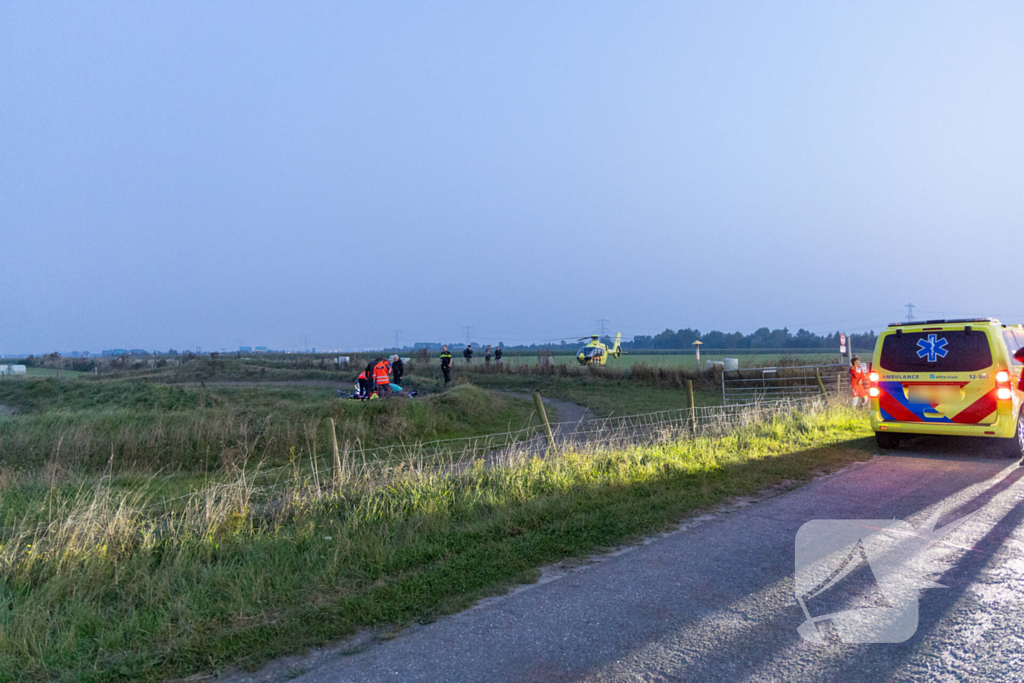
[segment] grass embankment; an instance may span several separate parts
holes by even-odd
[[[118,469],[207,471],[246,460],[270,465],[289,463],[293,449],[309,448],[324,417],[334,417],[340,442],[358,442],[363,447],[462,437],[517,429],[538,423],[531,401],[498,396],[469,385],[428,398],[361,402],[335,398],[333,389],[316,387],[238,387],[184,388],[134,381],[62,381],[42,380],[0,384],[0,403],[16,413],[0,416],[0,460],[6,468],[38,468],[51,461],[61,468],[97,471],[107,468],[112,459]]]
[[[424,620],[459,609],[510,584],[534,580],[541,565],[615,545],[664,528],[695,509],[867,458],[865,418],[848,410],[836,408],[814,414],[791,414],[717,438],[706,438],[657,447],[567,455],[504,467],[477,467],[456,473],[405,471],[382,483],[350,477],[339,490],[316,495],[309,486],[291,491],[278,509],[256,513],[248,509],[242,485],[236,502],[194,510],[196,516],[157,521],[133,512],[133,505],[100,488],[78,505],[62,531],[12,539],[0,548],[0,680],[157,680],[235,664],[249,665],[341,637],[361,627]]]
[[[182,495],[206,484],[235,477],[238,471],[304,463],[327,452],[329,436],[324,418],[334,417],[339,442],[367,447],[448,439],[509,431],[540,424],[531,401],[496,395],[468,385],[428,398],[361,402],[337,399],[328,387],[250,387],[182,388],[136,381],[33,381],[0,383],[0,403],[16,412],[0,418],[0,530],[21,521],[49,519],[55,506],[59,508],[103,476],[115,492],[129,492],[156,500]]]

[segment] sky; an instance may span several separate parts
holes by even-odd
[[[591,334],[599,318],[626,337],[682,327],[748,331],[761,327],[860,332],[903,318],[911,302],[918,317],[997,315],[1007,322],[1024,322],[1019,267],[1024,211],[1024,2],[971,2],[380,2],[7,2],[0,13],[0,353],[115,349],[362,348],[419,341],[466,342],[512,344]]]

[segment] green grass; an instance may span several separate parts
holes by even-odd
[[[27,377],[32,378],[64,378],[71,379],[86,374],[80,371],[46,368],[39,368],[33,367],[26,369]]]
[[[0,550],[0,632],[0,680],[159,680],[237,664],[253,667],[268,658],[328,642],[364,627],[432,620],[515,583],[535,580],[539,566],[569,557],[577,557],[660,530],[692,511],[777,484],[794,482],[868,457],[864,416],[835,407],[821,413],[784,415],[726,436],[637,449],[578,453],[506,467],[478,467],[452,474],[413,471],[393,476],[385,486],[360,478],[348,479],[340,490],[317,495],[309,485],[284,494],[284,505],[260,512],[248,508],[244,485],[211,507],[197,506],[192,516],[156,523],[134,511],[133,494],[114,496],[103,486],[86,492],[64,511],[65,531],[6,541]]]

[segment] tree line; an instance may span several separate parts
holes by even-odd
[[[638,335],[630,342],[623,344],[623,348],[631,350],[658,349],[691,349],[694,341],[702,341],[702,349],[821,349],[838,350],[840,343],[840,332],[823,335],[800,329],[794,334],[785,328],[771,330],[767,327],[763,327],[749,334],[738,332],[729,333],[717,331],[702,333],[698,329],[687,328],[676,330],[669,329],[652,336]],[[848,335],[848,341],[856,349],[873,349],[878,335],[871,331],[863,333]]]

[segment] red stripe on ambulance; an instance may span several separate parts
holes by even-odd
[[[982,422],[983,419],[997,410],[997,404],[996,391],[993,389],[951,419],[954,423],[967,424],[976,424]]]

